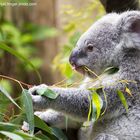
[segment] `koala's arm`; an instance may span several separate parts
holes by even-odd
[[[88,113],[89,111],[90,101],[89,97],[91,96],[91,92],[89,90],[78,88],[66,88],[50,87],[52,91],[53,91],[59,94],[59,96],[54,100],[48,98],[43,96],[37,95],[33,95],[32,93],[32,96],[34,107],[37,110],[42,110],[50,108],[59,112],[61,112],[70,118],[74,119],[76,121],[83,122],[87,120]],[[124,90],[126,85],[119,83],[111,86],[110,86],[106,84],[103,88],[106,94],[107,102],[107,108],[106,115],[107,113],[109,117],[109,113],[112,117],[117,114],[113,113],[118,110],[119,114],[123,113],[125,110],[116,92],[116,90]],[[103,101],[103,109],[106,108],[106,103],[103,91],[101,90],[98,91],[98,92],[101,97]],[[39,86],[35,87],[38,88],[39,88]]]
[[[58,112],[50,109],[48,110],[41,112],[43,111],[35,111],[34,114],[35,115],[37,116],[42,120],[48,125],[52,127],[56,127],[62,129],[72,128],[73,129],[79,129],[81,127],[82,123],[80,122],[75,121],[69,118],[63,114],[64,113]],[[22,130],[27,131],[29,131],[29,125],[28,123],[24,121],[22,126]]]
[[[56,111],[61,112],[65,115],[79,122],[84,122],[87,118],[87,117],[89,110],[90,102],[89,98],[91,94],[89,90],[78,88],[63,88],[53,87],[49,87],[52,91],[59,94],[57,98],[55,99],[50,99],[44,96],[42,96],[35,94],[34,96],[34,91],[38,88],[42,88],[40,87],[45,85],[39,85],[41,86],[37,86],[30,89],[29,91],[31,94],[33,102],[34,109],[37,110],[52,109]]]
[[[54,110],[49,109],[49,110],[43,112],[37,111],[34,113],[36,115],[41,119],[47,123],[48,125],[59,128],[63,129],[70,128],[75,128],[73,129],[77,128],[80,128],[81,124],[82,123],[76,122],[73,120],[72,120],[65,116],[64,115],[63,113],[54,111]]]

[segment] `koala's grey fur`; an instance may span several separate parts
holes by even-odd
[[[32,97],[33,102],[35,110],[41,111],[48,109],[45,113],[37,112],[38,116],[53,126],[56,126],[61,128],[65,128],[65,116],[67,116],[69,120],[68,127],[71,128],[75,128],[79,129],[79,140],[140,140],[140,11],[128,11],[121,14],[112,13],[105,16],[95,23],[82,35],[77,43],[76,47],[73,51],[70,57],[70,62],[75,69],[88,77],[83,85],[78,88],[68,88],[48,87],[55,92],[60,94],[54,101],[46,97],[34,94],[35,91],[39,88],[47,85],[41,85],[33,87],[29,91]],[[103,109],[107,106],[107,109],[104,115],[100,117],[98,121],[86,128],[80,126],[87,120],[90,104],[89,97],[92,93],[87,89],[90,87],[99,87],[102,86],[102,90],[97,90],[103,101]],[[118,90],[125,91],[126,85],[131,90],[133,97],[131,97],[128,93],[124,92],[124,95],[127,100],[129,108],[129,112],[127,113],[118,96],[116,92]],[[83,69],[83,66],[87,66],[91,70],[95,72],[98,75],[102,74],[106,68],[111,67],[116,67],[120,70],[113,74],[103,74],[99,79],[95,81],[95,76],[92,72],[88,72]],[[124,80],[130,81],[128,85],[119,81]],[[106,93],[107,101],[106,105],[104,94],[103,96],[103,89]]]

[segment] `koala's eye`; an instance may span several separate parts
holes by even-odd
[[[94,47],[93,45],[88,45],[87,47],[87,51],[90,52],[92,52]]]

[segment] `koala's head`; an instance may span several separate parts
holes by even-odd
[[[76,46],[72,52],[69,60],[72,66],[79,72],[88,76],[92,77],[95,75],[91,72],[86,70],[85,67],[89,69],[99,75],[100,74],[108,67],[117,66],[119,67],[120,63],[120,58],[124,57],[122,55],[125,49],[131,50],[132,48],[136,49],[140,47],[140,12],[136,11],[128,11],[121,14],[112,13],[105,16],[95,23],[81,36],[76,45]]]

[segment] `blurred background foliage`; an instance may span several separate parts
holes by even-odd
[[[42,79],[41,83],[45,83],[49,85],[55,84],[61,86],[67,86],[74,85],[73,83],[79,79],[80,75],[73,71],[68,61],[71,51],[75,46],[78,39],[83,32],[95,21],[103,15],[105,14],[104,10],[102,6],[98,0],[79,0],[75,1],[71,0],[47,0],[43,1],[37,0],[20,0],[20,2],[26,3],[24,2],[36,3],[36,6],[2,6],[6,2],[10,2],[12,3],[19,2],[19,0],[0,0],[0,46],[3,44],[13,50],[10,51],[14,53],[18,56],[18,53],[29,61],[25,61],[23,58],[21,62],[21,57],[16,57],[11,53],[10,53],[3,48],[0,49],[0,75],[5,75],[16,79],[24,82],[31,85],[39,84],[38,76],[36,75],[35,71],[38,71],[40,74]],[[15,123],[21,126],[21,122],[25,116],[23,112],[17,108],[5,94],[0,94],[0,130],[7,130],[7,126],[11,132],[15,131],[14,134],[22,136],[27,138],[31,138],[30,136],[16,130],[18,126],[12,126],[4,124],[1,122],[11,123]],[[21,107],[21,89],[17,83],[1,78],[0,83],[0,92],[3,93],[2,88],[6,89],[6,93],[8,93]],[[5,134],[0,131],[1,134],[0,137],[4,138]],[[30,67],[29,60],[35,67]],[[60,80],[62,82],[59,84]],[[7,132],[7,137],[9,134]]]
[[[62,22],[61,29],[63,41],[60,42],[60,50],[53,62],[54,65],[53,66],[55,69],[58,68],[62,75],[67,79],[66,82],[66,83],[71,85],[75,80],[79,79],[80,76],[72,70],[70,65],[69,62],[69,57],[72,50],[75,46],[77,41],[83,32],[84,32],[98,19],[105,14],[104,10],[102,6],[98,0],[80,1],[80,0],[76,2],[75,3],[71,1],[70,1],[61,5],[61,9],[60,14],[63,18],[62,17]]]

